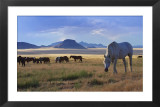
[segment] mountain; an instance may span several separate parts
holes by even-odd
[[[101,44],[88,43],[82,41],[78,43],[87,48],[93,47],[98,48],[105,48],[107,47]]]
[[[48,46],[48,47],[52,47],[57,45],[63,42],[64,41],[60,41],[58,42],[53,43],[49,45]]]
[[[40,47],[33,44],[28,43],[24,42],[17,42],[17,48],[19,49],[23,49],[36,48],[40,48]]]
[[[61,43],[53,47],[56,48],[64,48],[77,49],[86,49],[86,48],[79,44],[74,40],[68,39],[65,40]]]

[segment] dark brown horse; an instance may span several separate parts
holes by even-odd
[[[72,57],[75,61],[76,63],[76,60],[80,59],[78,60],[82,62],[82,58],[83,60],[82,56],[70,56],[71,59]]]
[[[58,56],[55,60],[56,64],[58,61],[60,63],[65,61],[66,63],[69,62],[69,58],[66,56],[61,57],[63,56],[59,57]]]
[[[18,56],[17,59],[18,64],[19,62],[19,66],[21,62],[23,67],[24,66],[25,66],[26,57],[24,57]]]
[[[40,57],[39,59],[42,64],[42,60],[44,63],[50,63],[50,61],[49,57]]]
[[[139,56],[138,57],[138,58],[142,58],[142,55],[141,55]]]
[[[26,60],[28,64],[29,62],[34,60],[36,58],[32,57],[26,57]]]

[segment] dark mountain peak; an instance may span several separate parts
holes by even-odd
[[[70,39],[66,39],[63,41],[74,41],[76,40]]]
[[[67,39],[62,42],[64,43],[69,44],[73,44],[77,42],[76,41],[71,39]]]
[[[74,40],[70,39],[67,39],[65,40],[61,43],[55,46],[55,48],[64,48],[77,49],[86,49],[86,48],[79,44]]]

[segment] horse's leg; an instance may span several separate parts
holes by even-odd
[[[131,71],[132,73],[132,55],[129,56],[130,61],[130,65]]]
[[[79,61],[82,62],[82,59],[80,57]]]
[[[22,61],[22,66],[26,66],[24,64],[24,61]]]
[[[125,73],[126,71],[126,61],[124,57],[123,60],[124,65],[125,69]]]
[[[113,69],[114,69],[114,73],[117,73],[116,67],[117,59],[115,57],[114,62],[114,64]]]

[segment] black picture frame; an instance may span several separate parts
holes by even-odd
[[[0,3],[0,106],[5,107],[46,107],[44,106],[51,107],[55,106],[62,107],[68,107],[81,106],[85,107],[89,106],[96,107],[107,107],[105,106],[115,107],[119,106],[124,107],[141,107],[145,106],[146,107],[159,107],[160,105],[160,87],[159,80],[160,82],[159,73],[159,67],[160,53],[159,49],[160,45],[159,39],[160,41],[160,1],[158,0],[1,0]],[[147,102],[147,101],[142,102],[142,101],[137,102],[133,101],[128,102],[122,101],[124,102],[117,102],[113,101],[109,102],[82,102],[78,101],[74,102],[70,101],[71,102],[61,102],[63,101],[55,102],[56,101],[50,102],[12,102],[8,101],[8,67],[7,63],[8,59],[8,35],[7,37],[8,31],[8,21],[7,23],[8,15],[8,6],[152,6],[153,8],[153,35],[151,35],[153,39],[153,46],[152,50],[153,56],[152,55],[153,63],[152,69],[153,75],[153,101]]]

